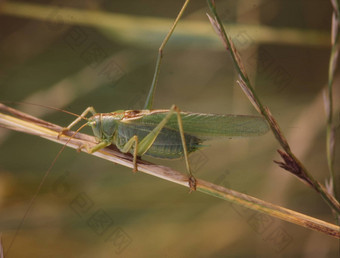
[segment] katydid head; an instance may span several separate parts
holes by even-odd
[[[92,129],[95,136],[99,139],[107,140],[110,141],[113,137],[117,129],[118,121],[119,121],[123,118],[122,117],[113,112],[114,113],[110,113],[96,114],[94,115],[88,119],[88,124]]]

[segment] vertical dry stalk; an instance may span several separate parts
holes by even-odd
[[[339,22],[340,18],[339,15],[340,9],[338,0],[330,0],[333,7],[331,34],[331,52],[329,62],[328,86],[324,93],[324,102],[327,120],[326,131],[326,143],[327,161],[330,174],[330,179],[328,183],[329,188],[328,191],[333,194],[336,198],[340,199],[340,174],[334,170],[335,146],[335,128],[333,118],[333,88],[335,71],[337,67],[339,51]]]
[[[216,11],[215,2],[212,0],[208,0],[209,7],[214,16],[214,19],[208,15],[210,21],[215,31],[222,40],[224,45],[230,54],[240,78],[238,83],[250,101],[258,112],[267,120],[274,135],[280,144],[284,151],[278,151],[283,159],[283,162],[277,162],[281,167],[290,172],[309,185],[322,196],[322,197],[333,210],[338,214],[340,214],[340,205],[333,195],[327,191],[325,187],[318,182],[313,177],[300,161],[293,153],[287,141],[276,120],[272,115],[268,107],[264,106],[255,91],[248,77],[241,59],[240,56],[228,34],[226,33],[222,23]]]

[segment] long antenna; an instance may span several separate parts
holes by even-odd
[[[81,117],[81,116],[72,112],[58,108],[45,105],[41,104],[32,103],[28,102],[14,101],[0,101],[2,103],[18,104],[34,106],[46,108],[47,109],[59,111],[76,117]],[[84,119],[83,116],[82,118]]]
[[[28,216],[28,215],[32,208],[35,201],[41,190],[43,185],[55,164],[57,160],[67,145],[76,134],[88,124],[86,123],[81,126],[81,127],[77,129],[61,148],[56,156],[48,169],[45,173],[35,193],[30,202],[28,207],[25,212],[23,217],[19,225],[16,230],[14,235],[5,253],[5,258],[9,252],[16,238],[24,223]]]

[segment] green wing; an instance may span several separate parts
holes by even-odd
[[[181,112],[181,115],[183,123],[184,132],[202,139],[208,139],[216,137],[231,137],[236,136],[240,137],[257,136],[265,134],[269,129],[267,122],[262,117],[245,115],[227,115],[207,114],[199,113]],[[166,115],[168,111],[162,110],[158,111],[156,110],[151,113],[144,115],[141,118],[128,121],[134,123],[140,123],[146,125],[152,125],[156,126]],[[178,130],[177,116],[173,115],[166,125],[167,128]]]

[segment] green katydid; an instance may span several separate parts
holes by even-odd
[[[216,137],[249,136],[256,136],[264,134],[268,131],[268,126],[264,119],[258,116],[238,115],[223,115],[182,112],[174,105],[170,109],[164,110],[121,110],[109,113],[96,113],[93,107],[87,108],[82,115],[69,125],[66,129],[70,129],[90,112],[94,115],[88,119],[88,125],[92,127],[95,136],[99,139],[99,143],[91,149],[85,146],[90,154],[112,144],[116,145],[124,153],[130,152],[133,156],[134,171],[137,171],[137,156],[146,155],[166,159],[170,159],[179,158],[184,156],[190,177],[189,183],[191,188],[195,190],[195,181],[191,171],[188,158],[188,154],[195,151],[200,148],[203,141]]]
[[[191,189],[195,189],[196,185],[195,179],[192,174],[188,158],[188,154],[200,148],[203,141],[216,137],[251,136],[256,136],[261,135],[267,132],[269,128],[266,122],[263,118],[258,116],[236,115],[223,115],[182,112],[174,105],[169,109],[163,110],[151,110],[155,91],[161,64],[163,48],[167,43],[190,0],[186,0],[173,25],[160,46],[154,76],[145,105],[143,110],[120,110],[109,113],[96,113],[93,107],[89,107],[74,121],[64,130],[69,130],[90,112],[94,115],[88,119],[88,125],[92,127],[94,135],[98,138],[99,142],[97,145],[91,148],[84,146],[91,153],[113,144],[124,153],[130,152],[133,156],[134,171],[137,171],[137,157],[147,155],[159,158],[170,159],[184,157],[189,175],[189,185]]]

